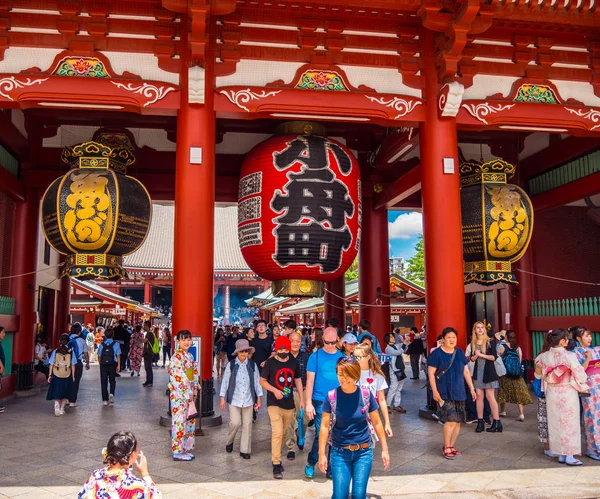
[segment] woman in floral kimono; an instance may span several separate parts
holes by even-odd
[[[574,326],[571,330],[573,337],[577,342],[577,346],[574,351],[579,361],[585,370],[588,377],[587,382],[590,388],[590,396],[582,398],[583,406],[583,418],[586,441],[586,455],[592,459],[600,461],[600,347],[591,348],[592,336],[589,330],[580,326]]]
[[[172,451],[174,460],[183,461],[189,461],[195,458],[193,453],[195,442],[195,419],[187,421],[189,404],[195,400],[200,388],[198,368],[191,355],[188,351],[192,344],[192,334],[187,330],[182,330],[177,333],[178,348],[171,358],[169,368],[170,383],[169,383],[172,420]]]
[[[113,435],[102,453],[104,460],[105,467],[94,471],[77,496],[78,499],[111,499],[124,498],[147,499],[161,499],[162,495],[151,478],[148,471],[148,463],[145,455],[139,450],[136,438],[131,432],[121,432]],[[142,478],[133,475],[132,468],[136,470]]]
[[[130,345],[129,356],[131,367],[131,376],[134,376],[135,372],[137,372],[137,376],[140,376],[141,366],[143,356],[144,348],[144,336],[142,330],[142,326],[136,326],[130,340]]]
[[[536,359],[536,363],[542,370],[547,407],[548,428],[550,452],[559,455],[559,462],[572,466],[580,466],[584,464],[573,456],[581,454],[581,432],[578,391],[585,392],[589,390],[586,384],[587,375],[579,363],[575,354],[564,349],[568,343],[568,333],[565,329],[556,328],[549,332],[547,338],[550,350],[539,355]]]

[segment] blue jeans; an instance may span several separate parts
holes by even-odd
[[[330,460],[333,483],[333,492],[332,499],[349,499],[351,482],[352,482],[352,492],[350,497],[353,499],[366,499],[367,495],[367,486],[373,462],[373,449],[370,445],[368,448],[354,451],[337,447],[332,447],[330,456]]]
[[[323,401],[318,401],[313,399],[312,403],[315,409],[314,428],[315,426],[315,437],[310,451],[308,455],[308,464],[314,466],[318,463],[318,446],[319,436],[322,418]]]

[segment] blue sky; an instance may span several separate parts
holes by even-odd
[[[414,247],[418,240],[418,236],[422,233],[422,214],[417,212],[393,211],[391,209],[388,213],[390,256],[409,258],[414,255]]]

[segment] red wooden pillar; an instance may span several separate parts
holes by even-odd
[[[376,336],[383,345],[383,335],[390,331],[390,292],[389,259],[388,214],[387,209],[381,209],[376,211],[372,209],[372,200],[367,193],[363,193],[363,201],[362,236],[359,254],[359,282],[360,320],[368,319],[371,324],[370,332]]]
[[[19,328],[14,337],[13,350],[13,362],[15,366],[13,371],[16,375],[16,390],[30,390],[33,386],[33,359],[34,355],[37,296],[36,290],[37,284],[37,259],[39,220],[39,210],[41,199],[40,193],[34,189],[27,189],[25,202],[17,203],[15,222],[17,229],[14,233],[12,275],[21,275],[14,278],[12,284],[12,294],[15,299],[15,314],[20,317]]]
[[[207,61],[205,71],[204,104],[189,104],[188,99],[188,69],[186,63],[181,74],[181,101],[177,124],[174,265],[173,308],[174,334],[183,329],[189,330],[195,338],[201,336],[202,417],[214,415],[213,404],[212,346],[213,284],[215,173],[215,132],[216,120],[213,103],[213,69]]]
[[[151,286],[149,281],[145,279],[144,284],[144,303],[147,304],[151,304]]]
[[[423,69],[425,78],[426,120],[420,125],[421,147],[422,193],[427,319],[427,341],[429,349],[435,345],[437,337],[447,325],[456,328],[458,332],[458,347],[465,348],[466,342],[466,322],[464,288],[460,191],[456,123],[453,117],[440,118],[438,114],[438,97],[439,85],[435,59],[434,33],[424,28],[420,34],[423,50]],[[454,173],[444,173],[444,160],[454,163]]]
[[[343,330],[345,330],[345,279],[343,275],[338,278],[328,282],[325,285],[325,294],[324,298],[325,306],[324,310],[325,320],[332,318],[337,318],[339,322],[339,327]]]
[[[71,286],[69,277],[65,277],[61,279],[61,284],[60,291],[58,296],[57,305],[56,325],[55,328],[56,332],[54,340],[52,344],[54,347],[58,347],[58,342],[60,335],[67,332],[67,326],[69,322],[70,309]]]
[[[513,315],[510,320],[511,326],[516,332],[519,345],[522,349],[524,358],[529,359],[533,358],[533,347],[531,333],[527,328],[527,318],[530,314],[530,309],[533,298],[533,276],[528,272],[532,272],[532,252],[530,248],[518,262],[517,266],[522,272],[516,272],[517,278],[519,283],[518,287],[513,287],[516,295],[513,299]]]

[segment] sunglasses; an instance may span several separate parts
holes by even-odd
[[[237,353],[250,353],[250,350],[241,350]]]
[[[358,361],[360,361],[365,359],[369,356],[352,355],[354,356],[352,357]]]
[[[351,357],[343,357],[339,359],[338,358],[337,365],[339,365],[345,363],[351,364],[355,364],[357,362],[355,358]]]
[[[336,345],[337,343],[337,341],[328,341],[324,340],[324,344],[329,345]]]

